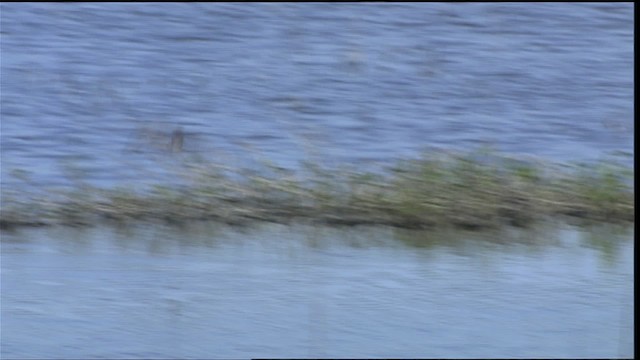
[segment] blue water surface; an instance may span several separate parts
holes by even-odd
[[[314,4],[272,3],[103,4],[5,3],[1,5],[0,52],[1,178],[4,187],[25,186],[23,177],[14,175],[17,168],[36,186],[65,184],[75,176],[102,186],[174,180],[169,163],[178,156],[164,153],[170,131],[180,127],[187,135],[182,156],[199,155],[202,159],[238,166],[251,166],[262,158],[288,168],[296,168],[301,160],[320,159],[330,165],[346,163],[364,167],[414,155],[429,147],[465,150],[487,145],[504,152],[537,156],[555,161],[596,160],[616,152],[629,155],[622,160],[630,165],[633,152],[633,5],[629,3],[480,3],[463,5],[444,3]]]

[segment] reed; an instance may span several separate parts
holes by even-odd
[[[330,224],[358,225],[363,224],[389,225],[404,228],[494,228],[506,225],[525,227],[548,218],[564,217],[586,223],[601,222],[634,222],[633,172],[613,161],[603,161],[593,164],[554,164],[515,158],[483,150],[465,154],[437,152],[426,152],[419,158],[400,161],[383,172],[373,173],[351,168],[329,167],[310,162],[303,163],[298,172],[282,169],[265,160],[258,169],[236,169],[218,164],[203,162],[185,164],[183,175],[190,180],[187,187],[160,185],[144,190],[134,190],[130,188],[102,189],[89,186],[84,181],[76,181],[73,189],[51,196],[26,196],[16,193],[3,192],[0,216],[0,228],[62,224],[77,226],[87,226],[101,221],[181,223],[194,220],[213,220],[234,224],[247,224],[254,221],[267,221],[285,223],[296,220]]]

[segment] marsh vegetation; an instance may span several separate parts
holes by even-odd
[[[258,168],[238,169],[202,160],[189,160],[181,164],[179,173],[187,180],[187,185],[156,185],[138,189],[135,184],[109,189],[91,186],[76,173],[72,188],[37,195],[3,190],[0,224],[3,228],[60,224],[82,226],[101,221],[129,222],[160,221],[179,224],[194,220],[213,220],[240,225],[255,221],[287,223],[293,220],[346,225],[377,224],[408,228],[491,228],[507,224],[524,227],[546,218],[560,216],[587,222],[634,222],[633,172],[612,160],[591,164],[553,164],[531,159],[520,159],[481,149],[475,152],[465,154],[437,151],[425,152],[421,157],[401,161],[380,171],[370,172],[342,166],[330,167],[310,162],[302,163],[298,172],[283,169],[264,159]]]

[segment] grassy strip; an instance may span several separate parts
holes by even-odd
[[[87,225],[103,220],[123,222],[163,220],[174,224],[192,220],[216,220],[233,224],[242,224],[257,220],[279,222],[288,222],[294,219],[305,219],[332,224],[376,224],[410,228],[452,227],[473,229],[496,227],[507,224],[524,227],[546,217],[567,216],[588,221],[609,222],[634,222],[633,172],[610,161],[586,165],[555,165],[520,160],[485,152],[462,155],[430,152],[417,159],[400,162],[382,174],[365,173],[346,169],[327,169],[314,164],[305,164],[299,173],[294,174],[268,164],[258,171],[235,170],[212,164],[186,164],[190,187],[157,186],[151,190],[139,191],[124,189],[98,189],[81,183],[73,190],[62,193],[59,199],[45,198],[20,199],[10,194],[3,194],[0,228],[59,224]]]

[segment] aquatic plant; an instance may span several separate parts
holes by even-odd
[[[553,164],[510,157],[484,150],[467,154],[436,152],[425,152],[420,158],[403,160],[379,173],[366,172],[343,166],[334,168],[307,161],[301,165],[299,172],[283,169],[264,159],[258,167],[250,169],[237,169],[203,161],[185,163],[181,173],[189,182],[188,186],[165,184],[138,190],[131,186],[111,189],[94,188],[83,181],[75,181],[72,189],[56,192],[54,196],[27,196],[15,192],[3,191],[0,215],[0,228],[58,224],[82,226],[101,221],[133,222],[138,221],[160,221],[178,223],[195,220],[214,220],[236,224],[246,224],[252,221],[288,222],[295,220],[347,225],[368,224],[390,225],[405,228],[495,228],[506,224],[523,227],[546,218],[562,216],[589,222],[634,222],[633,172],[612,161],[603,161],[593,164]]]

